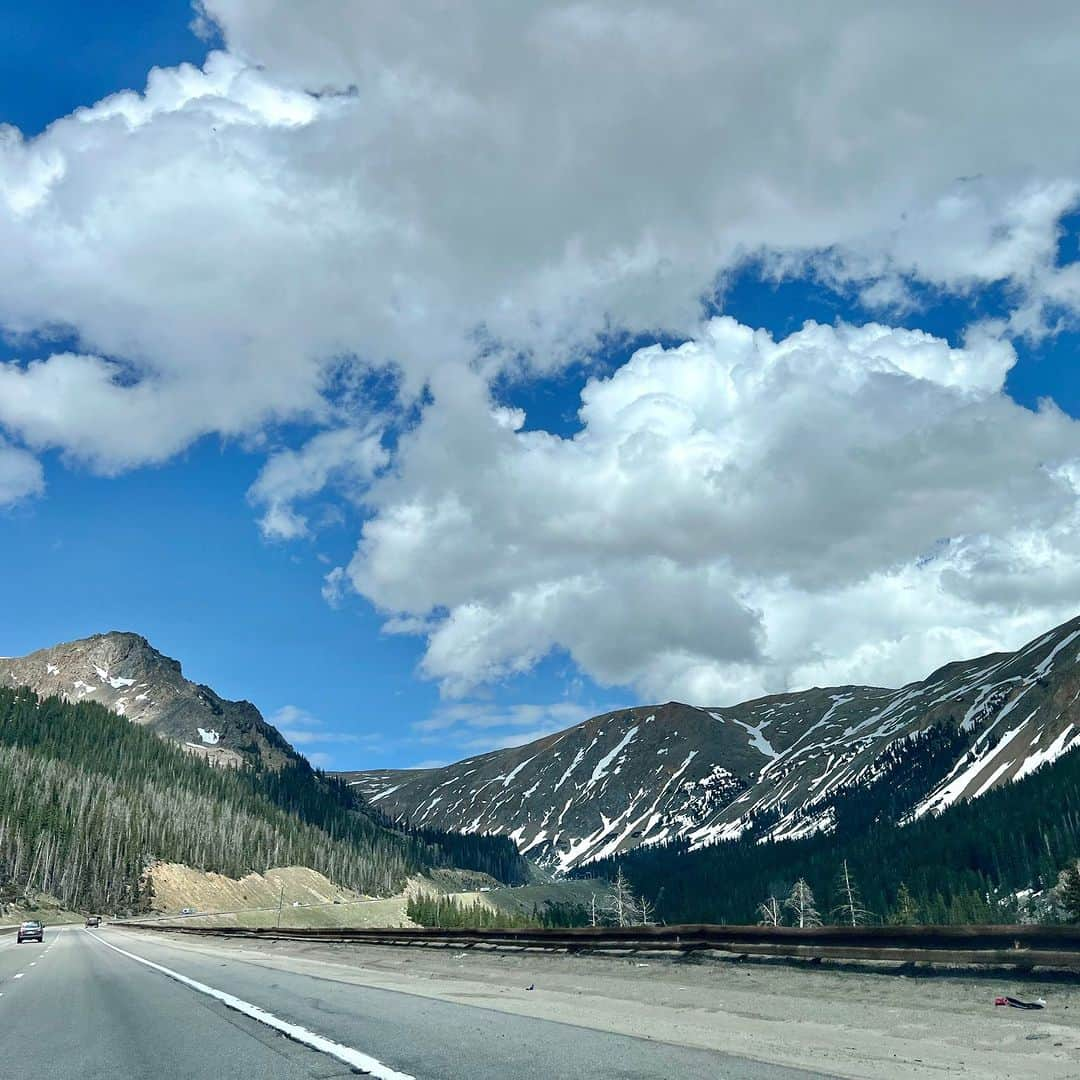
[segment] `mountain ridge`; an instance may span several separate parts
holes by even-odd
[[[677,702],[615,710],[523,746],[489,752],[435,770],[369,771],[340,774],[386,814],[414,824],[509,835],[524,853],[559,872],[638,847],[679,839],[698,847],[756,830],[775,839],[794,838],[832,827],[838,795],[881,774],[887,757],[925,751],[916,737],[927,731],[947,731],[956,759],[940,762],[941,775],[922,777],[925,788],[904,812],[919,817],[1019,778],[1080,744],[1080,656],[1070,649],[1080,635],[1080,618],[1074,618],[1017,650],[946,662],[924,679],[895,689],[847,685],[776,694],[721,708],[692,706]]]
[[[28,687],[41,696],[58,696],[70,702],[93,701],[183,746],[189,752],[221,765],[237,765],[246,762],[276,769],[297,760],[299,755],[250,701],[224,699],[209,686],[185,678],[181,662],[161,653],[142,634],[114,630],[36,650],[24,656],[0,658],[0,685]]]

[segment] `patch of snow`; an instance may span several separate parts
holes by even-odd
[[[59,667],[56,665],[47,662],[46,667],[47,674],[55,675],[59,673]]]
[[[589,782],[590,787],[604,777],[611,762],[635,737],[639,729],[638,725],[633,725],[626,733],[614,749],[602,757],[594,769]]]
[[[546,830],[541,829],[533,838],[529,843],[520,849],[521,853],[525,854],[534,847],[544,842],[547,838],[547,834]]]
[[[956,802],[967,788],[979,775],[996,755],[1009,744],[1022,729],[1024,725],[1020,724],[1005,734],[992,748],[965,767],[962,759],[954,768],[953,772],[937,790],[933,792],[915,809],[913,817],[917,819],[931,811],[937,813]]]
[[[1073,738],[1074,724],[1069,724],[1050,745],[1041,750],[1030,755],[1023,763],[1013,778],[1014,781],[1021,779],[1031,773],[1044,764],[1054,761],[1064,753],[1074,748],[1080,740],[1080,732]]]
[[[710,714],[715,719],[722,722],[729,720],[745,729],[750,737],[750,743],[761,753],[772,760],[780,755],[763,734],[763,730],[772,722],[768,718],[755,727],[735,717],[725,717],[715,712]]]
[[[534,756],[522,762],[503,778],[503,788],[506,788],[521,771],[527,765],[539,755]]]
[[[1044,677],[1052,667],[1055,659],[1059,653],[1080,636],[1080,629],[1071,633],[1054,647],[1054,648],[1033,670],[1033,677],[1036,678]]]
[[[203,743],[209,745],[216,745],[220,739],[220,733],[215,730],[198,727],[197,731]]]
[[[595,737],[589,747],[584,749],[579,749],[571,763],[564,772],[554,787],[553,792],[557,792],[564,782],[573,772],[596,742]]]
[[[1014,763],[1012,760],[1006,760],[993,771],[993,772],[980,786],[972,795],[971,798],[978,798],[992,788],[997,781]]]
[[[373,803],[378,801],[388,796],[399,789],[402,785],[398,784],[390,787],[373,796],[371,796],[369,801]]]

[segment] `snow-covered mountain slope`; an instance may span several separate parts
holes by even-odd
[[[209,687],[192,683],[183,676],[180,663],[156,651],[145,638],[132,633],[110,632],[36,651],[24,657],[0,659],[0,685],[27,686],[40,695],[57,695],[71,701],[92,700],[219,764],[234,764],[248,760],[274,767],[296,757],[295,752],[274,727],[266,722],[253,704],[222,699]]]
[[[701,708],[677,703],[612,712],[522,747],[497,751],[439,769],[346,774],[349,779],[382,811],[416,824],[463,831],[509,834],[530,857],[560,870],[640,845],[682,837],[695,846],[738,835],[751,826],[777,838],[802,835],[832,825],[836,800],[849,790],[868,785],[897,759],[926,752],[922,733],[948,734],[954,758],[927,772],[906,813],[929,813],[1018,778],[1080,744],[1080,619],[1073,620],[1015,652],[946,665],[925,680],[897,690],[850,686],[778,695],[726,708]]]

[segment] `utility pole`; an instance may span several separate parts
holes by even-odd
[[[284,887],[284,882],[282,882],[279,897],[279,901],[277,919],[277,928],[280,929],[281,921],[283,899]]]

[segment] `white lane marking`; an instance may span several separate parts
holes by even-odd
[[[86,930],[93,939],[111,949],[199,992],[216,999],[228,1007],[272,1028],[294,1040],[381,1080],[416,1080],[412,1075],[393,1070],[369,1055],[329,1039],[299,1025],[290,1023],[259,1007],[183,975],[173,970],[120,948]]]
[[[32,961],[29,965],[31,967],[36,966],[36,961]]]
[[[14,979],[20,979],[24,977],[24,973],[18,973],[13,976]]]

